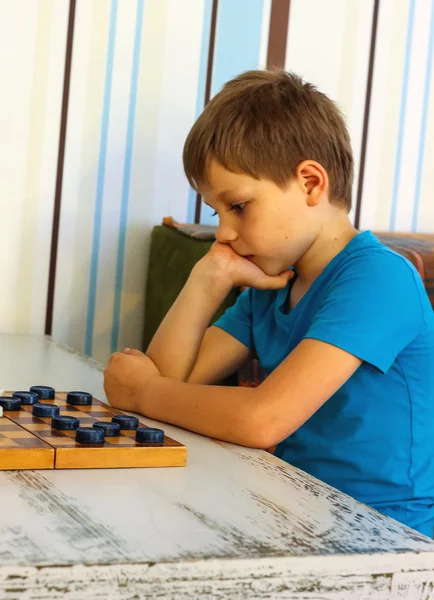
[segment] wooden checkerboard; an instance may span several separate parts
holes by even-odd
[[[40,469],[55,468],[59,469],[90,468],[151,467],[182,466],[186,465],[186,447],[165,435],[163,444],[140,444],[135,441],[135,430],[121,430],[120,435],[105,437],[103,444],[81,444],[75,441],[75,430],[59,430],[51,428],[51,417],[37,417],[32,414],[33,405],[23,405],[19,411],[4,410],[4,415],[0,420],[0,469]],[[125,414],[93,398],[92,405],[71,405],[66,402],[67,392],[57,393],[54,400],[40,400],[40,402],[59,406],[61,416],[72,416],[79,419],[81,427],[90,427],[97,421],[111,422],[113,416]],[[139,423],[139,427],[146,427],[144,423]],[[12,392],[7,392],[6,396],[11,396]]]

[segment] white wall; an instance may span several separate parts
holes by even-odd
[[[2,77],[2,92],[0,96],[0,219],[4,230],[0,238],[0,271],[2,275],[3,289],[0,316],[0,331],[43,332],[47,289],[56,167],[61,105],[68,4],[66,0],[44,0],[38,3],[25,0],[0,0],[0,70]]]
[[[182,170],[181,154],[184,138],[203,106],[208,54],[212,0],[77,0],[63,181],[54,310],[53,335],[57,339],[104,362],[116,347],[141,346],[145,283],[150,229],[168,214],[183,222],[193,216],[195,195],[189,189]],[[0,329],[5,332],[43,333],[44,329],[69,5],[69,0],[0,0],[0,66],[4,91],[0,98],[0,216],[3,226],[0,260],[3,288],[0,316]],[[434,231],[434,206],[429,179],[434,161],[434,94],[433,90],[434,0],[381,0],[362,211],[362,228]],[[358,165],[363,124],[373,0],[292,0],[285,67],[301,74],[335,99],[346,113]],[[238,71],[265,65],[271,0],[219,0],[213,72],[212,93]],[[213,221],[204,209],[203,222]]]
[[[368,136],[368,141],[362,198],[361,229],[434,232],[434,198],[429,178],[434,166],[434,79],[433,75],[434,37],[434,0],[380,0],[380,4]],[[356,198],[366,92],[366,84],[374,0],[292,0],[286,66],[316,84],[337,102],[346,116],[352,140],[356,167],[356,174],[353,198]]]
[[[149,232],[167,214],[186,221],[189,189],[183,173],[181,157],[183,141],[195,117],[196,101],[204,8],[203,0],[189,0],[191,11],[187,13],[181,3],[171,0],[151,0],[93,1],[79,0],[77,7],[66,152],[54,321],[54,336],[104,362],[110,352],[128,345],[140,348],[142,341],[145,279]]]

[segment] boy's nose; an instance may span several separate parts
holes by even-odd
[[[216,234],[216,240],[221,243],[227,243],[235,241],[238,237],[237,233],[231,228],[220,223],[217,229]]]

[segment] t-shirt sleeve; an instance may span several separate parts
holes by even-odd
[[[228,308],[222,316],[213,324],[228,333],[249,348],[253,348],[252,323],[252,289],[250,288],[241,293],[234,305]]]
[[[424,322],[419,276],[413,267],[404,258],[394,254],[385,252],[367,256],[353,257],[345,266],[331,287],[316,313],[311,325],[304,337],[323,341],[338,347],[373,365],[384,373],[388,371],[398,354],[421,332]]]

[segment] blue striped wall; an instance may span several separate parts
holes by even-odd
[[[235,3],[231,0],[220,0],[218,7],[216,38],[211,88],[211,97],[215,95],[229,79],[244,71],[258,68],[264,7],[263,0],[239,0]],[[217,220],[209,206],[203,204],[201,212],[201,222],[205,224],[215,224]]]
[[[111,0],[111,7],[108,40],[104,96],[102,110],[102,117],[98,166],[97,184],[95,201],[93,234],[87,311],[86,326],[85,353],[92,357],[94,324],[96,305],[96,293],[101,227],[107,151],[107,141],[110,111],[114,54],[116,35],[116,22],[118,11],[118,0]]]
[[[409,4],[408,23],[406,35],[405,60],[404,66],[400,106],[400,112],[398,128],[398,138],[397,142],[393,184],[391,213],[390,214],[390,223],[389,227],[392,232],[395,228],[398,192],[402,167],[403,141],[405,120],[407,113],[408,88],[410,67],[411,54],[413,45],[414,25],[415,0],[410,0]]]
[[[423,176],[428,166],[428,157],[426,153],[428,130],[428,122],[429,108],[433,98],[432,89],[433,82],[434,56],[434,0],[431,3],[431,12],[429,22],[429,38],[427,55],[423,96],[423,104],[421,114],[421,120],[420,137],[417,158],[417,170],[415,182],[415,186],[412,221],[411,228],[413,232],[418,231],[419,225],[420,208]]]
[[[193,221],[196,197],[182,175],[182,141],[204,106],[213,0],[183,0],[183,4],[169,0],[77,0],[77,7],[65,158],[54,310],[54,338],[105,363],[111,352],[126,346],[141,347],[150,229],[168,214],[180,221]],[[63,76],[63,57],[69,0],[35,1],[30,9],[25,0],[0,4],[0,43],[14,51],[16,68],[11,69],[8,52],[0,52],[0,64],[10,96],[7,107],[9,118],[2,131],[2,164],[9,164],[2,178],[3,191],[14,203],[0,206],[0,218],[9,224],[6,235],[15,252],[2,252],[3,283],[10,292],[0,319],[3,332],[43,333],[44,328],[45,298],[50,249],[47,233],[51,230]],[[363,228],[434,232],[434,206],[429,170],[434,158],[433,56],[434,52],[434,0],[381,0],[361,221]],[[319,85],[343,107],[357,147],[362,123],[372,4],[361,0],[337,0],[327,6],[327,19],[323,20],[324,0],[291,0],[286,68],[294,70]],[[219,0],[211,84],[212,97],[230,77],[263,64],[271,0]],[[16,273],[25,273],[27,298],[38,298],[33,303],[22,298],[22,281]],[[202,223],[215,223],[208,209],[202,206]],[[35,243],[28,245],[29,214]]]

